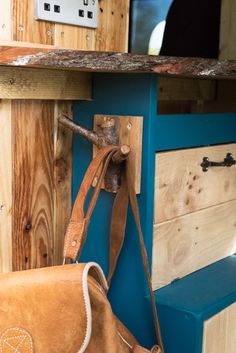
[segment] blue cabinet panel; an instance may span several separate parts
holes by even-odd
[[[74,120],[88,128],[93,128],[93,114],[125,115],[144,116],[144,128],[143,141],[141,194],[138,198],[140,207],[142,225],[149,258],[151,264],[153,223],[155,160],[156,151],[224,143],[236,141],[236,114],[157,116],[157,82],[155,74],[99,74],[94,74],[93,101],[78,102],[74,104]],[[144,346],[151,346],[154,342],[154,332],[150,304],[147,298],[147,288],[142,267],[136,230],[132,218],[129,212],[125,243],[112,284],[109,295],[114,311],[131,330]],[[109,226],[112,204],[114,195],[102,192],[97,206],[94,212],[90,226],[86,243],[80,261],[97,261],[107,273],[108,262],[108,248]],[[92,158],[92,145],[79,136],[74,136],[73,145],[73,200],[76,195],[84,173]],[[166,330],[165,322],[169,320],[165,315],[166,311],[160,305],[160,310],[163,329]],[[189,320],[188,330],[195,325],[195,321]],[[167,345],[172,343],[165,339]]]
[[[155,296],[162,326],[163,337],[165,344],[166,353],[174,353],[178,352],[185,353],[202,353],[202,345],[203,327],[204,321],[215,315],[236,301],[236,256],[234,255],[196,272],[155,292]],[[176,350],[176,344],[177,346],[179,350]]]

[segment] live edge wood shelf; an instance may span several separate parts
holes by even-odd
[[[0,65],[26,68],[48,69],[67,70],[85,72],[142,73],[153,73],[173,76],[215,79],[236,79],[236,60],[224,60],[218,61],[213,59],[191,58],[168,57],[160,56],[137,55],[124,53],[96,52],[62,49],[37,48],[6,46],[0,46]]]

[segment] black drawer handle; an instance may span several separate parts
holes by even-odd
[[[204,157],[202,162],[201,165],[203,172],[207,172],[210,167],[230,167],[236,164],[236,160],[234,160],[233,156],[231,153],[227,153],[227,154],[223,161],[221,162],[214,162],[210,161],[208,157]]]

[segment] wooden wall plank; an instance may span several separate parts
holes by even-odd
[[[12,5],[11,0],[1,0],[0,22],[0,40],[10,40],[11,38],[12,26],[11,17],[11,13]]]
[[[13,264],[14,271],[28,268],[53,264],[61,264],[64,233],[67,225],[71,210],[71,133],[67,131],[57,123],[57,118],[60,111],[71,112],[71,103],[35,100],[12,101],[12,128],[15,141],[13,150],[14,160],[14,185]],[[13,37],[3,39],[13,39],[12,45],[17,42],[16,47],[26,43],[26,47],[33,47],[38,43],[41,50],[43,46],[50,48],[55,45],[61,48],[86,49],[94,50],[98,47],[107,50],[123,51],[127,48],[128,26],[122,26],[128,18],[128,8],[129,0],[123,0],[119,3],[114,0],[109,1],[110,6],[115,6],[115,10],[119,11],[120,15],[113,19],[109,9],[105,14],[100,10],[100,16],[110,16],[110,20],[100,19],[100,28],[96,30],[73,26],[54,24],[47,22],[34,20],[33,0],[13,0],[13,6],[12,18],[13,22]],[[50,96],[48,91],[36,98],[73,98],[68,91],[76,87],[81,94],[86,87],[86,93],[90,99],[90,76],[84,76],[89,79],[80,83],[73,72],[64,87],[65,92],[60,92],[60,87],[56,88],[59,96]],[[116,28],[122,28],[122,32],[113,37]],[[102,30],[105,21],[109,21],[109,26]],[[32,92],[28,98],[35,98],[36,93]],[[26,81],[24,87],[30,86],[30,82]],[[125,38],[121,38],[123,33],[127,34]],[[103,37],[101,42],[98,33]],[[1,43],[6,46],[6,41]]]
[[[236,4],[235,0],[222,0],[221,18],[220,37],[220,53],[219,55],[220,59],[236,59],[236,43],[235,39],[236,31]]]
[[[68,100],[86,100],[91,99],[92,93],[91,80],[92,78],[90,73],[81,73],[65,71],[61,71],[33,69],[22,69],[6,67],[1,68],[0,83],[0,98],[11,99],[34,99],[61,100],[59,99]]]
[[[54,219],[53,209],[54,197],[53,163],[54,159],[53,142],[54,114],[54,103],[47,101],[24,100],[20,101],[12,101],[12,127],[14,139],[14,157],[13,166],[14,172],[13,177],[14,181],[13,202],[14,221],[13,226],[13,270],[19,270],[45,266],[53,264],[53,253],[52,249],[53,243]],[[37,21],[34,20],[34,0],[13,0],[13,9],[12,13],[13,25],[13,34],[11,39],[20,42],[36,43],[41,45],[54,45],[54,31],[55,25],[49,22]]]
[[[0,100],[0,129],[1,133],[0,144],[0,181],[1,185],[0,192],[0,272],[10,272],[12,269],[12,142],[11,111],[11,101],[7,100]],[[11,0],[1,0],[0,23],[0,41],[5,40],[10,40],[12,31],[11,14]]]
[[[157,153],[156,158],[155,196],[155,208],[154,223],[158,223],[170,219],[223,202],[236,199],[236,190],[235,186],[236,180],[236,168],[230,168],[220,167],[210,168],[208,172],[203,172],[200,165],[202,161],[203,157],[208,157],[212,161],[223,161],[227,153],[231,152],[236,159],[236,144],[228,144],[208,147],[188,149],[161,153]]]
[[[72,26],[59,24],[55,24],[55,45],[63,48],[67,48],[87,50],[110,51],[124,52],[128,50],[128,40],[129,18],[129,0],[122,0],[118,1],[114,0],[106,1],[108,0],[99,0],[99,12],[98,27],[96,30],[92,29]]]
[[[67,48],[89,50],[114,51],[127,51],[128,47],[129,11],[129,0],[122,0],[118,2],[115,0],[108,1],[104,0],[99,1],[99,24],[97,30],[80,27],[34,20],[34,0],[13,0],[13,40],[20,41],[52,45],[56,45],[62,48]]]
[[[200,100],[196,101],[192,101],[182,100],[184,101],[177,100],[175,101],[169,100],[158,101],[158,114],[162,115],[185,114],[197,114],[220,113],[226,113],[230,112],[234,113],[236,110],[236,99],[230,98],[233,94],[233,92],[227,89],[227,92],[229,92],[229,97],[222,99],[220,97],[216,100],[206,101]],[[221,89],[221,82],[217,86],[219,92]],[[227,96],[227,93],[223,95]]]
[[[213,80],[192,79],[180,78],[158,77],[158,102],[157,106],[158,110],[158,114],[162,115],[165,114],[192,114],[198,112],[202,113],[206,112],[206,103],[211,102],[215,103],[217,98],[218,91],[217,90],[217,82]]]
[[[14,195],[13,212],[13,270],[20,270],[51,265],[53,262],[53,253],[52,244],[54,215],[53,206],[54,175],[53,170],[53,163],[54,157],[53,146],[54,116],[54,102],[35,101],[31,100],[19,101],[16,100],[12,102],[13,136],[14,139],[13,172],[14,186],[13,191]]]
[[[55,26],[53,23],[42,21],[36,21],[34,18],[34,0],[13,0],[13,40],[20,41],[36,43],[52,45],[54,44],[54,34]]]
[[[23,40],[22,42],[11,40],[5,40],[0,38],[0,46],[10,46],[19,47],[34,48],[38,48],[51,49],[56,47],[53,45],[49,45],[37,43],[24,42]]]
[[[203,346],[203,353],[235,353],[236,333],[236,329],[235,331],[236,323],[236,302],[230,306],[208,320],[204,323]]]
[[[123,0],[118,1],[114,0],[110,1],[102,0],[99,5],[100,7],[100,20],[101,26],[97,33],[96,40],[96,45],[95,50],[102,51],[117,51],[126,52],[128,49],[128,40],[129,18],[129,1]]]
[[[90,50],[94,50],[95,46],[95,31],[94,29],[72,26],[71,26],[63,24],[55,24],[55,45],[60,48],[73,49]]]
[[[158,99],[161,101],[167,101],[171,100],[178,101],[201,100],[214,100],[216,96],[216,92],[215,81],[211,80],[190,79],[182,78],[177,78],[159,77],[158,80]]]
[[[11,125],[11,101],[0,101],[0,129],[1,133],[0,144],[0,181],[1,185],[0,190],[0,272],[10,272],[12,268],[12,148]]]
[[[218,82],[218,88],[217,93],[218,97],[222,102],[222,100],[227,103],[229,102],[227,101],[236,101],[236,82],[234,81],[227,82],[224,80],[222,80]],[[236,22],[236,19],[235,20]],[[236,112],[236,109],[235,110]]]
[[[153,289],[160,288],[170,283],[174,280],[182,277],[215,262],[236,252],[236,201],[234,200],[190,214],[165,222],[154,225],[153,262]]]
[[[72,117],[72,109],[70,102],[58,102],[55,104],[54,137],[54,181],[55,185],[54,200],[54,231],[53,235],[54,261],[53,260],[54,265],[58,265],[62,264],[63,258],[63,250],[64,238],[69,221],[71,212],[71,206],[72,202],[71,197],[72,167],[72,157],[71,153],[72,137],[72,132],[63,126],[58,124],[57,118],[62,111],[68,116]]]

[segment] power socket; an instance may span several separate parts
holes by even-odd
[[[79,26],[93,28],[97,28],[98,24],[98,0],[35,0],[35,4],[36,12],[35,19],[53,22],[62,23]]]

